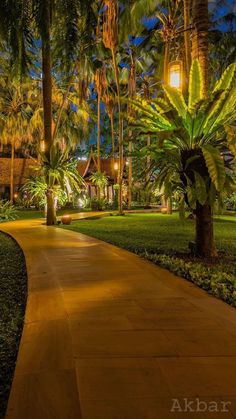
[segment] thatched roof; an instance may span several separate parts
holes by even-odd
[[[93,173],[97,171],[97,165],[95,157],[91,154],[88,160],[84,161],[85,160],[80,160],[78,163],[78,170],[81,176],[82,176],[86,179],[88,179],[92,173]],[[115,174],[113,164],[113,159],[111,158],[103,158],[105,159],[101,159],[101,172],[105,173],[110,179],[110,180],[114,180]],[[114,163],[118,163],[119,159],[115,159]]]
[[[15,185],[21,185],[25,183],[29,176],[35,175],[35,171],[31,168],[37,164],[34,160],[25,158],[14,158],[14,181]],[[97,167],[96,160],[92,154],[87,161],[79,160],[78,163],[78,171],[82,177],[84,177],[87,182],[91,174],[97,171]],[[11,158],[0,158],[0,185],[5,186],[10,185],[10,178]],[[113,183],[115,175],[113,164],[113,159],[109,158],[105,159],[101,159],[101,171],[105,173]],[[118,163],[118,159],[115,159],[115,162]]]
[[[14,161],[14,184],[19,186],[25,183],[25,182],[29,176],[34,174],[34,170],[31,168],[37,164],[32,159],[20,158],[15,158]],[[0,158],[0,184],[1,186],[5,186],[10,185],[10,177],[11,163],[11,159],[9,158]]]

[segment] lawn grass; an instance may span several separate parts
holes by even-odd
[[[15,241],[8,236],[0,232],[0,407],[0,419],[4,418],[15,366],[23,324],[27,292],[27,278],[25,262],[23,253]]]
[[[195,221],[191,220],[180,221],[177,214],[170,215],[156,214],[128,214],[123,217],[114,216],[93,220],[88,219],[73,222],[70,226],[63,226],[60,228],[65,228],[86,234],[105,241],[131,251],[167,268],[180,275],[188,279],[231,304],[236,306],[236,217],[230,216],[226,216],[216,217],[214,221],[214,229],[217,248],[219,251],[219,258],[212,260],[201,260],[193,257],[189,254],[188,247],[188,243],[194,240]]]
[[[183,252],[184,254],[188,248],[188,242],[194,240],[194,221],[188,220],[181,222],[176,214],[171,215],[155,214],[129,214],[124,217],[115,216],[102,218],[94,220],[89,219],[76,221],[66,228],[86,234],[100,239],[132,251],[138,253],[149,252],[174,254]],[[215,218],[214,224],[216,241],[218,249],[236,256],[236,217],[225,216]]]

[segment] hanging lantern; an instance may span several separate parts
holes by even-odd
[[[182,79],[183,75],[182,66],[182,61],[180,60],[176,60],[169,63],[169,70],[168,68],[169,78],[168,76],[169,84],[170,86],[180,90],[182,89]]]
[[[44,153],[46,150],[46,144],[44,140],[41,140],[40,143],[40,151]]]

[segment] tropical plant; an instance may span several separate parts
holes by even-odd
[[[50,154],[49,159],[44,153],[40,153],[41,160],[39,165],[34,169],[40,174],[43,184],[40,185],[40,189],[46,185],[45,194],[47,198],[50,194],[50,202],[53,202],[53,225],[56,221],[56,215],[57,201],[59,196],[61,195],[62,191],[66,192],[69,200],[71,199],[71,195],[75,192],[81,192],[81,190],[84,186],[84,182],[81,176],[79,175],[77,167],[77,161],[70,158],[68,153],[68,149],[61,150],[58,143],[54,143],[50,150]],[[28,185],[32,187],[32,184]],[[48,204],[48,198],[46,203]]]
[[[46,196],[47,188],[47,184],[44,177],[40,176],[38,177],[30,177],[23,186],[21,190],[27,197],[27,202],[33,205],[37,208],[42,208],[46,209],[47,201]],[[55,196],[54,201],[55,205],[59,205],[61,206],[65,205],[70,198],[68,191],[63,190],[60,188],[55,188],[54,193],[55,191]]]
[[[0,200],[0,223],[9,221],[13,221],[17,219],[18,218],[16,209],[14,207],[11,203],[11,202]]]
[[[225,199],[225,206],[227,210],[236,211],[236,192],[235,192],[231,194]]]
[[[107,173],[103,173],[98,171],[94,173],[89,178],[92,183],[93,184],[99,188],[100,190],[104,190],[108,183],[108,178],[106,174]]]
[[[139,114],[139,123],[132,122],[141,135],[155,135],[158,139],[149,150],[153,159],[152,166],[156,179],[156,184],[161,188],[164,184],[165,194],[170,196],[172,188],[179,188],[184,194],[186,202],[196,215],[196,253],[201,256],[216,256],[213,234],[213,223],[212,212],[213,204],[216,199],[221,200],[223,192],[231,187],[233,183],[233,158],[236,154],[235,140],[227,141],[225,126],[234,120],[236,116],[235,104],[236,92],[234,77],[236,70],[236,64],[230,65],[216,84],[208,99],[203,99],[203,78],[199,62],[195,60],[191,66],[188,102],[186,103],[182,93],[176,89],[168,86],[163,86],[167,99],[157,99],[149,103],[142,100],[131,101],[132,106]],[[147,154],[147,147],[143,152]]]

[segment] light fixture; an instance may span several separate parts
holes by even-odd
[[[181,90],[182,86],[182,61],[180,60],[176,60],[169,63],[168,73],[169,77],[168,76],[169,84],[170,86],[175,88]]]
[[[114,165],[114,169],[116,172],[117,170],[118,172],[119,166],[118,162],[115,162]]]
[[[46,145],[44,140],[41,140],[40,143],[40,148],[41,152],[45,152],[46,148]]]
[[[72,221],[72,217],[69,215],[64,215],[61,217],[61,221],[63,225],[70,225]]]

